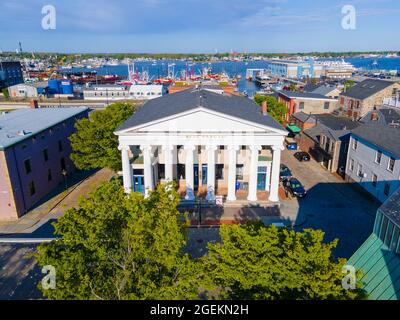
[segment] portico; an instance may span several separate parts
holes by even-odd
[[[280,163],[280,156],[286,131],[266,114],[262,114],[261,108],[249,99],[235,96],[227,96],[203,90],[186,91],[166,96],[148,102],[117,130],[121,152],[124,187],[126,192],[143,190],[146,196],[158,183],[175,180],[186,200],[193,200],[196,194],[210,201],[215,200],[216,192],[223,193],[229,203],[237,200],[236,193],[238,189],[248,191],[247,201],[257,202],[257,190],[269,191],[269,201],[278,202]],[[142,188],[136,185],[138,180],[135,176],[141,177]]]

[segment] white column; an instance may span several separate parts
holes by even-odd
[[[229,158],[229,163],[228,184],[228,192],[227,201],[236,201],[236,172],[237,156],[238,146],[233,145],[229,145],[231,146],[228,146]]]
[[[213,145],[209,145],[205,147],[208,152],[208,156],[207,173],[207,181],[208,189],[207,193],[206,200],[211,201],[215,200],[215,168],[216,164],[215,163],[217,146]]]
[[[248,195],[248,201],[256,201],[258,200],[257,195],[257,187],[258,169],[258,165],[259,151],[261,150],[261,146],[257,146],[253,145],[251,146],[250,147],[251,154],[250,169],[249,188]]]
[[[269,201],[274,202],[279,202],[279,183],[280,171],[281,153],[282,149],[283,151],[283,146],[274,146],[272,147],[273,151],[273,159],[272,164],[271,179],[271,183]]]
[[[144,176],[145,196],[147,197],[149,196],[149,192],[153,190],[153,178],[151,152],[152,154],[152,146],[146,145],[147,146],[142,146],[140,147],[143,153],[144,171]]]
[[[271,177],[271,173],[272,163],[270,162],[269,161],[267,166],[266,181],[266,189],[264,190],[269,191],[270,191]]]
[[[133,180],[133,175],[132,168],[130,163],[129,154],[129,147],[127,146],[121,146],[120,145],[119,150],[121,150],[122,160],[123,179],[123,183],[125,192],[129,194],[130,193],[132,192]]]
[[[171,182],[169,181],[173,181],[173,166],[174,146],[170,145],[167,145],[163,147],[165,159],[165,180]]]
[[[185,176],[186,184],[186,195],[185,199],[188,200],[193,200],[195,199],[194,192],[194,154],[195,146],[191,145],[189,145],[184,147],[186,152]]]

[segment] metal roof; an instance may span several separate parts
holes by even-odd
[[[375,79],[367,79],[355,85],[342,94],[344,96],[356,99],[363,100],[395,84],[395,82]]]
[[[399,227],[400,227],[400,187],[379,209],[382,213],[388,217],[394,223]]]
[[[124,130],[181,113],[199,108],[199,107],[224,114],[251,122],[270,127],[279,130],[286,131],[278,122],[268,115],[263,115],[260,107],[253,101],[248,98],[239,96],[214,93],[208,90],[200,89],[191,89],[167,95],[148,101],[132,116],[116,130],[116,132]]]
[[[363,285],[363,289],[367,292],[370,300],[400,300],[400,256],[387,248],[382,241],[373,233],[363,244],[349,260],[347,264],[353,266],[358,270],[362,270],[363,274],[361,281]]]
[[[88,110],[86,107],[75,107],[73,108],[60,108],[54,109],[50,108],[42,109],[22,109],[0,114],[0,151],[8,148],[53,126],[70,118]]]
[[[352,134],[356,136],[369,142],[374,145],[378,148],[386,151],[397,157],[400,157],[400,128],[393,128],[387,125],[373,124],[364,124],[353,130],[352,129]]]

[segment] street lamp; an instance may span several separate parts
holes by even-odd
[[[64,169],[62,171],[63,178],[64,176],[65,190],[69,189],[68,188],[67,181],[67,176],[68,172]]]

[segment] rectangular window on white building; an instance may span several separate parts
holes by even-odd
[[[392,156],[389,160],[388,165],[388,171],[392,172],[394,171],[395,161],[395,160]]]
[[[363,167],[360,163],[358,166],[357,175],[360,177],[362,177],[363,173]]]
[[[377,164],[381,164],[382,157],[382,153],[381,151],[377,151],[376,154],[375,161]]]
[[[354,159],[351,159],[350,162],[350,171],[354,171],[354,166],[355,162]]]
[[[358,146],[358,141],[359,140],[355,139],[353,141],[353,149],[356,150],[357,150]]]

